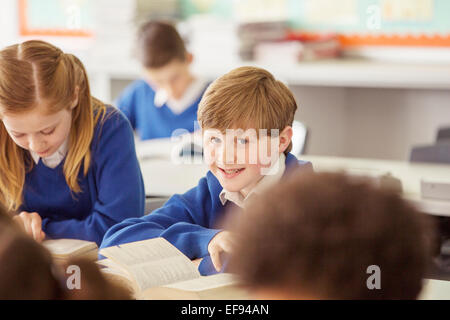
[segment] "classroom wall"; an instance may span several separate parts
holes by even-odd
[[[195,0],[179,0],[182,17],[187,18],[196,14],[208,13],[221,17],[243,21],[254,20],[267,20],[284,19],[294,28],[300,28],[307,31],[336,32],[354,34],[376,33],[391,34],[395,33],[410,34],[419,34],[423,33],[432,34],[444,34],[450,32],[450,21],[447,16],[450,11],[450,1],[446,0],[317,0],[242,0],[238,1],[218,0],[199,1]],[[378,14],[381,19],[380,24],[371,26],[372,18]]]
[[[411,147],[417,145],[430,144],[434,142],[438,128],[442,126],[450,126],[450,92],[446,90],[416,89],[362,88],[299,86],[290,86],[299,107],[294,118],[304,123],[309,128],[309,135],[306,150],[306,154],[348,157],[402,160],[408,161]],[[113,96],[117,97],[126,85],[133,80],[114,80],[112,86]]]
[[[72,53],[76,55],[84,62],[90,59],[91,57],[94,46],[93,45],[96,39],[83,37],[72,37],[50,36],[36,36],[30,35],[24,36],[19,33],[19,17],[18,0],[0,0],[0,48],[10,45],[33,39],[38,39],[47,41],[59,47],[64,51]]]
[[[306,153],[320,155],[329,155],[344,156],[346,143],[345,139],[346,117],[346,90],[342,88],[332,87],[313,87],[291,86],[290,87],[297,101],[298,109],[295,118],[305,124],[308,128],[308,139],[306,149]]]
[[[12,43],[17,39],[18,35],[17,19],[16,12],[17,14],[16,7],[16,0],[2,0],[0,6],[1,10],[0,11],[0,48],[1,48]]]
[[[307,154],[386,159],[408,160],[411,147],[415,145],[433,144],[438,128],[442,126],[450,126],[450,92],[446,90],[355,88],[291,87],[300,106],[295,118],[305,123],[310,129],[310,137],[307,150]]]
[[[309,154],[407,160],[412,145],[433,143],[438,126],[450,125],[450,92],[443,90],[421,89],[423,90],[407,89],[358,88],[333,87],[295,86],[292,89],[299,103],[299,109],[295,118],[303,122],[311,129],[307,149]],[[94,51],[90,42],[74,39],[45,38],[65,49],[79,55],[88,67],[88,72],[94,74],[95,68],[112,69],[116,73],[126,75],[117,77],[117,80],[105,79],[111,86],[111,97],[115,98],[132,79],[135,73],[125,67],[121,69],[122,62],[133,59],[131,47],[134,35],[133,24],[131,17],[132,0],[96,0],[96,6],[108,2],[108,11],[95,22],[99,32]],[[0,47],[23,40],[18,36],[17,17],[17,0],[1,0],[0,15]],[[450,30],[450,19],[443,19],[445,10],[440,10],[435,18],[434,31],[438,28],[444,32]],[[211,10],[230,14],[231,0],[217,0]],[[102,90],[97,90],[98,79],[92,78],[93,93],[102,97]],[[405,22],[403,27],[427,27],[422,30],[431,30],[426,24],[420,23],[413,24]],[[359,4],[378,3],[382,0],[359,0]],[[433,0],[434,5],[443,6],[448,0]],[[185,1],[181,1],[181,5],[186,5]],[[287,0],[292,3],[297,1]]]

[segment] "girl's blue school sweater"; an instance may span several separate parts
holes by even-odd
[[[192,133],[196,129],[194,124],[197,120],[197,109],[203,93],[185,110],[181,114],[176,114],[165,104],[160,107],[154,106],[155,92],[144,80],[137,80],[127,87],[117,102],[118,107],[128,118],[132,126],[137,132],[141,140],[160,138],[166,138],[171,137],[173,132],[178,129],[184,129]]]
[[[119,110],[109,106],[106,113],[104,122],[100,121],[96,126],[91,144],[91,164],[86,177],[83,173],[83,166],[81,167],[78,180],[82,192],[73,194],[67,184],[63,172],[63,167],[65,159],[54,169],[44,166],[42,159],[26,175],[23,194],[23,204],[19,210],[30,212],[36,212],[42,217],[42,227],[48,238],[73,238],[94,241],[99,245],[106,231],[112,226],[127,218],[144,216],[145,196],[143,180],[135,151],[133,133],[129,122]]]
[[[211,239],[222,230],[218,228],[218,223],[224,218],[224,214],[235,205],[228,200],[224,207],[218,197],[223,188],[216,177],[210,171],[199,182],[197,186],[191,189],[184,194],[176,194],[169,199],[164,206],[141,218],[130,218],[114,226],[107,231],[101,245],[102,248],[126,243],[158,237],[163,237],[191,259],[201,258],[209,255],[207,247]],[[308,170],[312,170],[311,162],[300,161],[293,154],[288,154],[286,158],[286,168],[284,176],[292,169],[298,167]],[[207,274],[212,273],[211,269],[202,273]]]

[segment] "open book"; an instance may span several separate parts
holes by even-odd
[[[194,299],[247,299],[245,291],[237,286],[236,279],[230,274],[218,274],[210,276],[201,276],[196,266],[192,261],[166,240],[162,238],[155,238],[101,249],[99,253],[107,258],[98,262],[104,275],[111,280],[129,289],[136,299]]]
[[[45,240],[42,244],[49,250],[53,257],[57,261],[64,261],[70,258],[79,257],[86,258],[93,261],[97,260],[98,256],[98,247],[96,243],[90,241],[75,239],[55,239],[53,240]]]

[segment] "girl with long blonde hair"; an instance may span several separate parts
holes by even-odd
[[[9,210],[17,213],[14,219],[31,235],[38,241],[48,238],[75,238],[94,241],[100,244],[104,234],[108,228],[126,218],[143,216],[145,196],[142,177],[136,156],[131,126],[122,113],[91,96],[87,75],[83,64],[73,55],[65,53],[51,44],[41,41],[32,40],[7,47],[0,52],[0,202]]]

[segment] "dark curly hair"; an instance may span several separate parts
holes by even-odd
[[[434,238],[434,226],[428,217],[417,211],[397,194],[376,187],[368,181],[338,173],[313,173],[295,172],[279,185],[262,195],[248,207],[234,228],[238,241],[229,265],[231,271],[237,273],[242,278],[243,284],[254,290],[268,290],[291,293],[291,296],[331,299],[416,299],[422,287],[422,282],[431,258]],[[366,282],[371,275],[367,268],[372,265],[379,266],[381,273],[381,289],[369,289]]]

